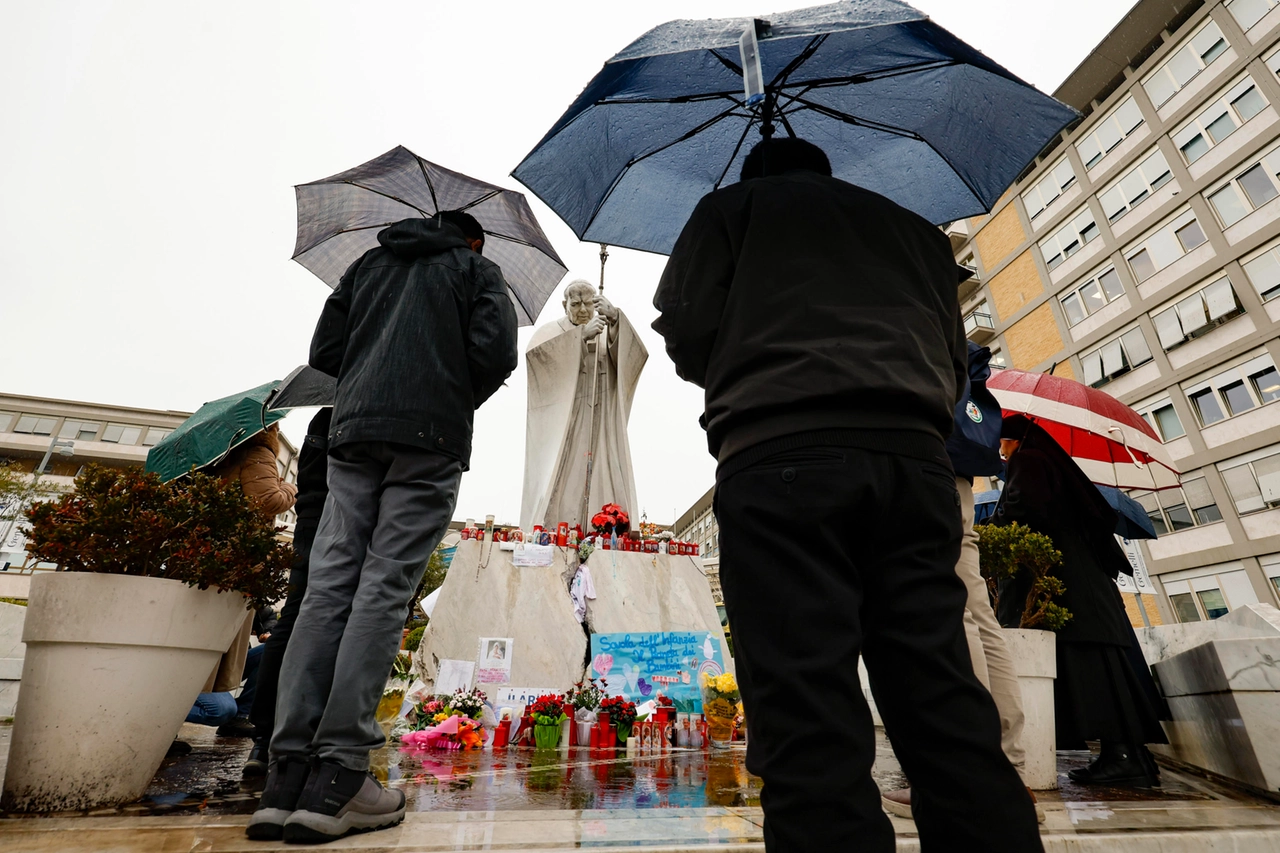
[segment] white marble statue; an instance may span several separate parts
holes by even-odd
[[[632,518],[637,518],[636,493],[627,432],[627,424],[638,379],[649,354],[625,315],[585,281],[577,280],[566,287],[563,302],[566,316],[537,329],[526,351],[528,378],[528,411],[521,527],[529,531],[536,523],[551,528],[562,521],[589,529],[590,516],[606,503],[618,503]],[[589,461],[591,465],[591,485],[583,518],[584,496]]]

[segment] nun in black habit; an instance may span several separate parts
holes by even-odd
[[[1122,786],[1158,786],[1159,772],[1144,743],[1168,743],[1158,717],[1159,696],[1146,665],[1136,667],[1130,662],[1136,639],[1115,580],[1120,572],[1133,572],[1114,535],[1116,514],[1079,467],[1046,431],[1022,415],[1004,420],[1001,451],[1007,462],[1006,484],[991,522],[1000,526],[1017,522],[1049,537],[1064,559],[1054,573],[1065,585],[1065,593],[1054,600],[1073,614],[1066,626],[1056,632],[1057,677],[1055,683],[1056,738],[1059,749],[1084,749],[1086,740],[1100,740],[1102,750],[1089,767],[1071,771],[1070,776],[1077,783]],[[998,620],[1006,627],[1018,627],[1032,578],[1017,577],[999,582]]]

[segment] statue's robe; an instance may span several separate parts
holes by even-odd
[[[565,316],[536,330],[526,351],[528,378],[528,410],[521,527],[528,531],[537,523],[549,529],[562,521],[590,530],[590,517],[606,503],[617,503],[633,518],[637,518],[636,491],[627,432],[627,425],[637,382],[649,354],[628,320],[620,311],[618,321],[593,341],[584,341],[580,329]],[[583,502],[589,455],[592,463],[591,486],[583,518]],[[592,370],[597,370],[593,405]],[[593,416],[595,440],[591,441]]]

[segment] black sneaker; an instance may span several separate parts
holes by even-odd
[[[248,838],[256,840],[278,840],[282,838],[285,822],[296,809],[310,770],[309,762],[303,760],[284,757],[270,764],[265,785],[257,809],[250,819],[247,829]]]
[[[267,741],[263,739],[256,739],[242,771],[243,777],[261,777],[266,775],[268,771],[268,756]]]
[[[285,822],[283,838],[288,843],[322,843],[332,841],[353,833],[374,831],[395,826],[403,820],[405,812],[405,797],[403,792],[386,790],[369,772],[351,770],[333,762],[322,762],[313,769],[295,810]]]
[[[230,737],[253,738],[256,734],[256,729],[252,723],[250,723],[247,717],[237,717],[232,720],[220,726],[216,730],[216,735],[220,737]]]

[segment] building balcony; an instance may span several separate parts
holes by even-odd
[[[969,240],[970,236],[966,220],[961,219],[944,226],[943,231],[949,238],[953,252],[958,250]]]
[[[969,277],[959,283],[958,290],[958,299],[962,303],[972,297],[982,285],[982,281],[980,276],[975,268],[966,264],[958,264],[959,267],[972,273]]]
[[[990,314],[978,312],[972,312],[964,317],[964,327],[967,338],[976,343],[983,344],[995,337],[995,326]]]

